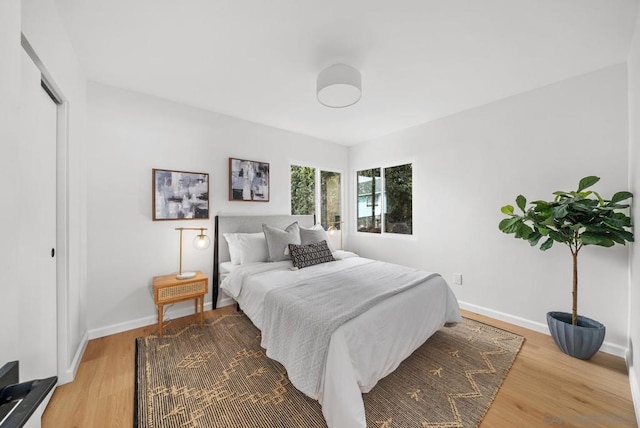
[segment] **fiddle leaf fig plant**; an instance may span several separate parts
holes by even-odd
[[[517,238],[528,241],[531,246],[538,246],[543,251],[550,249],[556,242],[567,245],[571,252],[573,264],[573,287],[572,324],[577,326],[578,268],[577,262],[579,251],[586,245],[595,245],[607,247],[634,241],[631,219],[627,214],[628,204],[623,202],[633,197],[632,193],[625,191],[616,192],[609,200],[603,198],[599,193],[589,189],[601,179],[595,176],[581,178],[576,191],[555,191],[553,201],[532,200],[527,208],[527,199],[522,195],[518,195],[515,202],[519,212],[511,205],[506,205],[501,208],[501,212],[508,216],[499,223],[499,228],[503,233],[512,234]]]

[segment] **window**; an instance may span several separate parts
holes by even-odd
[[[291,215],[306,215],[315,214],[315,168],[310,167],[291,165]]]
[[[305,166],[291,165],[291,211],[292,215],[316,215],[316,219],[326,230],[331,226],[340,229],[341,213],[341,173],[321,170],[318,168]]]
[[[376,168],[364,170],[357,172],[357,206],[358,232],[381,233],[412,234],[412,164],[403,165],[384,168]]]
[[[380,196],[382,192],[381,175],[381,168],[358,171],[357,176],[358,202],[358,231],[364,232],[381,233],[381,215]]]
[[[384,169],[385,201],[385,232],[403,234],[412,234],[412,164],[404,164],[406,165],[397,166]]]
[[[325,229],[333,225],[336,229],[340,229],[341,213],[341,174],[336,172],[326,171],[320,171],[320,192],[321,202],[320,206],[321,210],[321,214],[320,219],[321,223]]]

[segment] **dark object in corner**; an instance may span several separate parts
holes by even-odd
[[[29,418],[35,411],[51,390],[57,384],[57,376],[50,377],[45,379],[28,381],[19,383],[19,361],[15,361],[5,364],[0,370],[0,428],[19,428],[25,425]]]

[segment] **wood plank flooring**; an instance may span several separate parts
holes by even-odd
[[[522,349],[483,421],[481,427],[628,427],[637,427],[625,363],[622,359],[601,352],[589,361],[576,360],[560,352],[549,336],[463,310],[463,315],[525,336],[525,342]],[[156,333],[156,324],[90,341],[87,347],[74,382],[57,388],[43,417],[42,428],[132,427],[133,423],[135,338]],[[181,323],[194,321],[194,317],[186,317],[172,322]],[[236,306],[229,306],[215,311],[234,311]],[[208,311],[205,316],[210,317],[214,312]]]

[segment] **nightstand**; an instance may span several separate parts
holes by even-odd
[[[195,315],[200,315],[200,324],[203,325],[203,318],[204,297],[208,292],[208,278],[202,272],[198,271],[195,277],[187,279],[177,279],[175,274],[153,277],[154,299],[158,309],[158,325],[160,336],[163,336],[163,309],[165,304],[173,303],[186,300],[194,299],[195,307]]]

